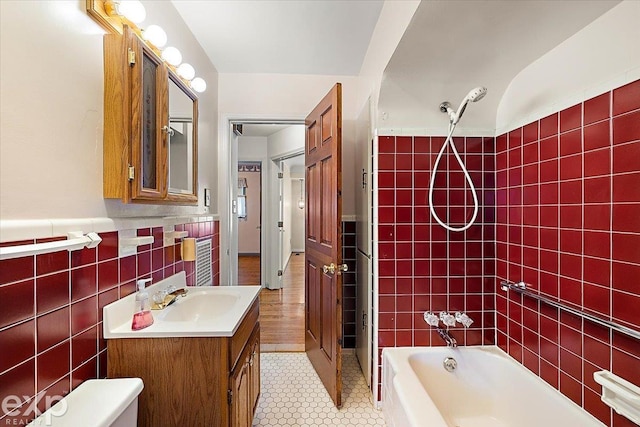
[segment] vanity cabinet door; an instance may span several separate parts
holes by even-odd
[[[260,342],[259,327],[258,325],[249,344],[251,347],[251,352],[249,364],[250,368],[249,373],[250,379],[249,402],[251,411],[250,415],[252,419],[258,404],[260,393]]]
[[[230,378],[231,389],[232,393],[231,397],[230,415],[231,413],[231,427],[250,427],[253,418],[250,412],[249,394],[250,388],[250,376],[249,378],[250,368],[248,358],[242,358],[238,363]]]

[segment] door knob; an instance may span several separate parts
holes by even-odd
[[[337,265],[333,263],[329,264],[331,265],[323,265],[323,271],[326,275],[328,273],[333,274],[337,273],[335,272],[337,271],[339,275],[341,272],[345,272],[349,270],[347,264],[343,264]]]
[[[331,265],[323,265],[323,271],[325,274],[330,273],[330,274],[334,274],[336,269],[336,265],[333,263],[329,264]]]

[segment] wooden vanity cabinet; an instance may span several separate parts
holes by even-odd
[[[138,427],[176,426],[241,427],[251,426],[260,391],[260,351],[259,300],[255,300],[232,337],[139,338],[107,339],[107,378],[138,377],[143,379],[144,387],[138,402]]]

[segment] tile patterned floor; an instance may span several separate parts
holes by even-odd
[[[343,354],[343,407],[337,410],[314,370],[305,353],[262,353],[261,358],[261,396],[253,423],[253,427],[294,426],[304,427],[317,426],[341,426],[346,427],[369,426],[385,426],[383,414],[373,407],[369,391],[354,354],[350,353]]]

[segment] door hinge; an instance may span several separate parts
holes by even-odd
[[[128,50],[128,60],[129,66],[133,66],[136,62],[136,56],[135,51],[133,51],[130,47]]]
[[[135,167],[132,166],[128,166],[128,179],[130,180],[134,180],[135,176]]]
[[[283,221],[278,221],[277,226],[280,228],[284,227],[283,226]]]
[[[284,177],[284,174],[281,172],[278,173],[278,178],[281,179]]]
[[[278,270],[277,272],[277,276],[282,276],[283,274],[283,270]]]
[[[232,404],[233,392],[231,389],[228,389],[227,398],[228,404],[230,405]]]

